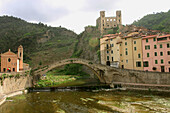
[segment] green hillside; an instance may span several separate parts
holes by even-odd
[[[24,62],[29,63],[32,67],[36,67],[39,65],[46,65],[51,63],[57,60],[61,60],[62,59],[71,57],[75,46],[75,43],[78,41],[77,36],[74,32],[61,27],[52,27],[45,25],[42,23],[37,24],[29,23],[21,19],[15,17],[7,16],[3,16],[1,17],[0,18],[0,52],[2,53],[8,51],[8,49],[10,49],[14,52],[16,53],[19,45],[23,45],[24,49]]]
[[[134,20],[133,25],[146,27],[146,28],[155,30],[159,30],[165,32],[169,32],[170,34],[170,10],[167,12],[162,12],[154,14],[149,14],[145,16],[141,19],[137,21],[135,21]]]

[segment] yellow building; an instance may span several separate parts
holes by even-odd
[[[142,39],[138,32],[134,32],[127,35],[128,36],[123,37],[117,34],[113,34],[105,35],[104,37],[100,39],[100,43],[101,59],[101,64],[108,65],[114,67],[116,67],[128,69],[143,70],[142,56]]]
[[[100,43],[101,59],[101,64],[108,65],[114,67],[119,67],[120,59],[120,54],[119,49],[120,51],[120,46],[119,44],[121,40],[121,37],[117,34],[108,34],[110,35],[105,35],[104,37],[100,39]]]
[[[141,41],[142,39],[140,35],[139,36],[138,32],[134,32],[130,34],[129,35],[122,38],[122,43],[119,45],[121,45],[120,49],[121,47],[120,52],[120,67],[123,68],[128,69],[143,70],[142,55],[142,41]]]

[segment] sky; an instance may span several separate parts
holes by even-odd
[[[55,27],[61,26],[66,28],[72,30],[78,34],[82,32],[83,31],[85,26],[92,25],[96,26],[96,20],[100,15],[100,11],[105,11],[105,15],[109,17],[112,16],[116,16],[116,10],[121,10],[122,14],[122,22],[124,25],[133,23],[134,20],[138,20],[144,16],[148,14],[152,14],[158,12],[167,12],[170,8],[170,0],[0,0],[0,16],[7,15],[21,18],[29,22],[36,23],[42,22],[42,23]]]

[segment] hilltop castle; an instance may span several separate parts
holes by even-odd
[[[119,28],[122,26],[122,22],[121,11],[119,10],[120,11],[116,11],[116,17],[105,17],[105,11],[100,11],[100,16],[96,21],[96,26],[97,26],[101,33],[102,35],[104,31],[104,30],[112,28],[120,27]]]

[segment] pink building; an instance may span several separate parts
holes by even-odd
[[[170,34],[168,35],[160,36],[156,35],[148,36],[142,38],[143,57],[144,71],[151,71],[166,72],[170,72]]]

